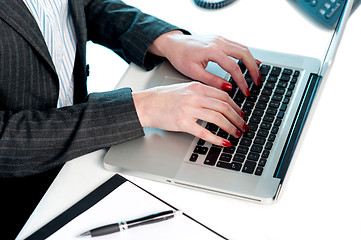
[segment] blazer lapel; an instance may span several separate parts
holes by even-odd
[[[22,0],[0,0],[0,18],[7,22],[10,26],[27,40],[38,52],[49,66],[56,72],[55,67],[52,61],[51,57],[44,39],[41,32],[38,27],[37,23],[28,9]]]
[[[87,40],[87,32],[86,19],[84,11],[84,5],[83,1],[75,0],[69,0],[69,8],[72,16],[76,34],[77,42],[77,50],[80,55],[81,59],[85,63],[86,44]]]

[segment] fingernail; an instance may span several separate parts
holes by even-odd
[[[241,118],[245,118],[246,116],[246,115],[241,109],[241,115],[240,113]]]
[[[238,138],[241,137],[242,133],[241,131],[237,129],[236,131],[236,135]]]
[[[246,95],[248,98],[251,94],[249,88],[247,88],[246,91]]]
[[[247,124],[245,123],[244,122],[243,129],[244,132],[248,132],[249,130],[249,128]]]
[[[231,143],[229,141],[225,140],[222,142],[222,145],[225,147],[231,147]]]
[[[255,59],[256,63],[258,66],[262,64],[262,62],[257,59]]]
[[[221,87],[222,90],[227,91],[227,92],[232,90],[232,85],[228,83],[223,83]]]
[[[258,73],[257,86],[260,86],[262,81],[261,80],[261,74],[259,71]]]

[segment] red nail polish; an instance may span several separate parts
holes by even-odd
[[[221,89],[228,92],[232,90],[232,85],[228,83],[223,83],[221,87]]]
[[[260,86],[262,81],[261,80],[261,73],[260,72],[258,73],[257,86]]]
[[[239,139],[240,136],[241,138],[242,132],[237,129],[236,131],[236,135]]]
[[[255,59],[256,63],[258,66],[262,64],[262,62],[257,59]]]
[[[225,140],[224,140],[222,144],[224,147],[231,147],[231,143],[229,141]]]
[[[244,119],[246,116],[246,115],[241,109],[241,115],[240,113],[241,117],[242,118]]]
[[[247,124],[245,123],[244,122],[243,128],[244,132],[248,132],[249,130],[249,128]]]
[[[251,94],[249,88],[247,88],[246,91],[246,95],[248,98]]]

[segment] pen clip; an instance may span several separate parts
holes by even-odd
[[[125,222],[122,222],[121,225],[126,224],[128,229],[129,228],[130,228],[143,225],[159,222],[170,219],[174,217],[177,211],[171,210],[162,212],[154,214],[153,214],[143,217]]]

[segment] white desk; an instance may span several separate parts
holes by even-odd
[[[361,131],[359,110],[361,82],[359,70],[361,47],[361,11],[359,8],[350,19],[333,66],[318,95],[295,154],[293,167],[280,199],[275,205],[259,205],[240,200],[128,176],[126,177],[225,236],[234,239],[270,239],[274,240],[303,239],[360,239],[359,220],[361,213],[361,191],[359,187],[361,180],[361,157],[359,152]],[[104,169],[101,162],[106,150],[102,150],[79,158],[66,164],[45,195],[17,238],[23,239],[69,207],[111,176],[113,173]],[[292,44],[266,41],[257,37],[253,42],[249,34],[259,31],[244,25],[244,36],[232,35],[238,27],[228,29],[217,24],[210,29],[203,29],[187,16],[196,14],[201,22],[203,17],[211,15],[210,20],[215,24],[228,18],[227,13],[257,0],[240,0],[235,4],[226,9],[211,13],[198,9],[191,4],[190,0],[171,1],[167,0],[154,0],[150,1],[135,0],[129,1],[145,10],[154,13],[159,12],[163,19],[175,19],[175,24],[199,33],[215,33],[214,30],[220,29],[220,34],[248,45],[277,50],[285,46],[289,52],[308,55],[323,54],[323,50],[313,51],[309,54],[307,49],[292,48]],[[186,18],[179,10],[179,17],[164,9],[181,9],[184,3],[188,13]],[[266,22],[255,14],[249,21]],[[275,19],[278,23],[283,24],[281,20]],[[262,2],[279,2],[266,0]],[[312,42],[305,42],[306,46]]]

